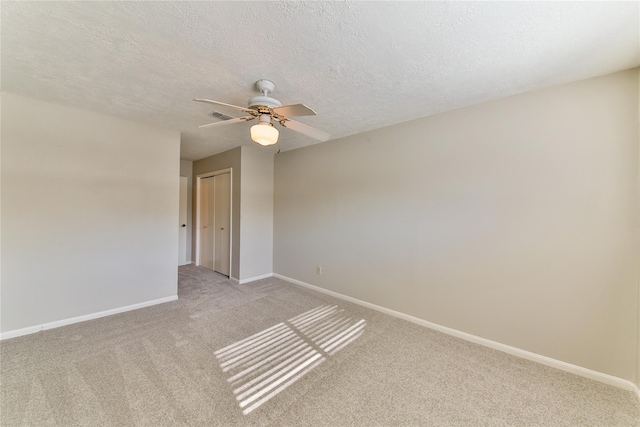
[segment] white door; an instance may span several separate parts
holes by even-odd
[[[179,255],[178,264],[179,266],[187,264],[186,254],[187,254],[187,191],[188,178],[180,176],[179,209]]]
[[[229,276],[230,272],[230,213],[231,191],[230,184],[231,184],[230,173],[223,174],[214,176],[214,185],[215,189],[214,194],[215,201],[214,206],[214,249],[214,270],[223,274]]]
[[[199,254],[199,265],[214,270],[214,248],[213,244],[214,234],[213,219],[214,211],[213,207],[214,199],[213,195],[214,189],[214,182],[213,178],[205,178],[200,180],[200,192],[199,196],[200,202],[200,210],[199,214],[200,220],[199,239],[200,243]]]

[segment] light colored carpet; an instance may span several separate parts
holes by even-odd
[[[233,284],[223,277],[204,268],[180,267],[178,301],[0,342],[1,370],[1,391],[0,422],[2,426],[225,426],[229,425],[318,426],[640,426],[640,407],[634,394],[498,352],[272,278],[243,285]]]

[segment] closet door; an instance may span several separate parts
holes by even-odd
[[[214,178],[205,178],[200,181],[200,231],[200,265],[213,270],[214,268],[214,199]]]
[[[230,231],[231,208],[230,204],[231,200],[231,185],[230,172],[224,174],[213,176],[214,185],[214,228],[214,270],[222,274],[229,276],[230,272]]]

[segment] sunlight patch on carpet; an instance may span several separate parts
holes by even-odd
[[[361,336],[367,323],[364,319],[357,320],[347,316],[338,306],[320,306],[315,308],[216,351],[221,370],[229,375],[228,382],[232,385],[234,394],[244,414],[248,414],[301,378],[313,369]]]

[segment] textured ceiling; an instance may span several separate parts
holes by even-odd
[[[264,77],[277,83],[273,96],[285,104],[304,103],[315,109],[319,115],[298,120],[331,133],[333,139],[493,99],[639,66],[639,3],[633,2],[128,2],[1,2],[2,90],[180,131],[182,136],[181,158],[195,160],[250,142],[248,122],[215,129],[198,129],[198,125],[216,121],[206,116],[215,109],[191,100],[198,96],[243,106],[254,95],[253,82]],[[281,146],[284,151],[312,144],[317,141],[289,130],[281,129]],[[239,115],[222,107],[215,110],[231,115]]]

